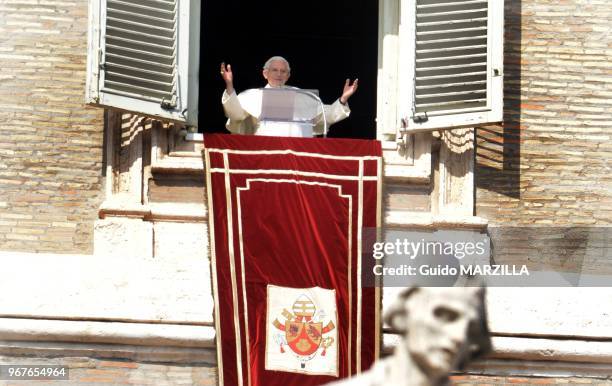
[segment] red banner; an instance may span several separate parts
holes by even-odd
[[[379,354],[379,296],[377,288],[363,288],[361,278],[362,229],[380,226],[380,196],[382,163],[380,142],[375,141],[336,139],[289,138],[211,134],[204,137],[211,249],[219,373],[219,386],[309,386],[319,385],[366,370]]]

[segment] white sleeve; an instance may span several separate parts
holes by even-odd
[[[331,125],[348,117],[351,111],[347,104],[341,104],[338,98],[333,104],[329,105],[324,105],[325,120],[326,120],[328,130]],[[320,114],[315,121],[315,125],[313,129],[313,134],[319,135],[323,134],[324,128],[324,123],[323,116],[324,115]]]
[[[229,95],[225,89],[222,98],[222,103],[226,117],[227,117],[232,121],[242,121],[246,119],[249,114],[245,111],[241,105],[237,95],[235,91],[230,94]]]

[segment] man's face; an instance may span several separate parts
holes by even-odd
[[[290,75],[288,66],[284,61],[276,60],[272,61],[268,69],[263,69],[263,77],[267,80],[269,85],[273,87],[283,87],[288,80]]]
[[[420,368],[430,377],[442,377],[447,375],[449,371],[453,370],[466,352],[469,341],[469,328],[480,321],[479,307],[480,299],[470,291],[466,291],[462,288],[423,288],[409,297],[406,302],[406,306],[408,314],[407,325],[408,335],[406,339],[407,348],[411,356]]]

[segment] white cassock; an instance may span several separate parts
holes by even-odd
[[[325,120],[323,114],[319,113],[314,120],[314,125],[308,124],[308,130],[304,130],[304,124],[293,122],[280,122],[262,121],[260,120],[262,108],[262,91],[257,89],[251,89],[237,95],[234,91],[231,95],[224,91],[222,98],[222,103],[225,113],[228,118],[226,127],[230,132],[238,134],[252,134],[259,135],[300,137],[311,130],[313,135],[317,135],[324,134],[324,129],[325,123],[328,127],[332,124],[346,118],[350,115],[350,108],[346,105],[341,104],[338,98],[332,105],[323,105],[323,109],[325,116]]]

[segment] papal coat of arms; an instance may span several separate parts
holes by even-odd
[[[267,335],[266,350],[266,369],[313,374],[337,375],[337,341],[335,291],[316,287],[303,289],[281,287],[269,285],[268,290]]]

